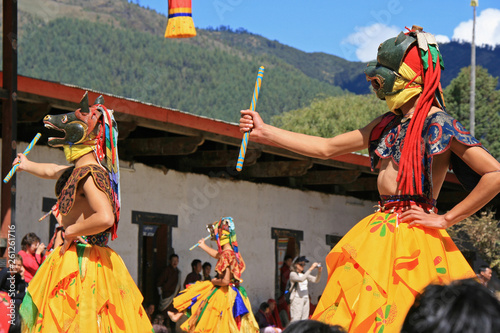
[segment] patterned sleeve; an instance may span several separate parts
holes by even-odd
[[[443,112],[438,112],[432,116],[426,129],[426,134],[427,138],[426,142],[428,151],[430,155],[440,154],[449,149],[453,138],[459,142],[467,146],[481,146],[481,143],[474,137],[471,134],[461,123],[448,114]]]

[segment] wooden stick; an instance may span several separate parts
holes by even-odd
[[[198,246],[199,246],[200,243],[196,243],[196,244],[192,246],[189,250],[191,251],[192,250]],[[209,235],[204,238],[205,241],[211,237],[211,235]]]
[[[237,172],[242,170],[245,157],[248,144],[249,136],[249,132],[245,132],[241,143],[239,155],[236,167]],[[263,78],[264,70],[266,69],[262,65],[259,69],[254,91],[253,97],[251,103],[250,110],[255,111],[256,106],[260,90],[261,83]]]
[[[37,133],[36,135],[22,154],[26,156],[29,152],[30,152],[33,147],[41,137],[41,133]],[[4,183],[7,183],[15,173],[20,163],[21,162],[17,162],[12,168],[7,175],[3,180]]]

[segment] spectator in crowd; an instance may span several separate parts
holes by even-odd
[[[492,270],[489,266],[485,265],[481,265],[479,269],[478,268],[477,277],[479,281],[483,286],[488,287],[488,283],[491,279],[492,275]]]
[[[333,326],[317,321],[313,320],[299,320],[301,321],[296,321],[290,324],[283,332],[286,333],[345,333],[347,332],[337,325]]]
[[[285,298],[285,295],[281,295],[278,300],[278,311],[281,322],[283,326],[283,327],[287,327],[290,321],[290,307]]]
[[[168,333],[168,329],[167,328],[164,324],[164,316],[161,314],[157,314],[154,318],[153,323],[153,327],[154,333]],[[172,332],[175,333],[175,331]]]
[[[203,281],[209,281],[212,279],[211,274],[210,276],[212,266],[209,262],[205,262],[202,267],[203,271]]]
[[[12,300],[14,303],[14,309],[15,317],[8,317],[8,321],[10,324],[9,333],[14,333],[21,332],[21,327],[19,309],[26,292],[26,283],[24,280],[24,275],[23,258],[18,254],[16,254],[12,265],[9,265],[0,272],[0,289],[1,297],[9,300],[9,304]],[[1,316],[10,314],[10,310],[5,308],[6,311],[0,311]]]
[[[178,268],[179,258],[177,254],[172,254],[169,258],[169,264],[163,271],[160,275],[157,282],[157,286],[160,298],[159,307],[159,311],[162,312],[164,317],[166,317],[167,312],[174,310],[172,303],[173,300],[180,290],[180,286],[181,281],[180,276],[181,272]],[[168,321],[170,328],[171,332],[175,332],[176,327],[176,323],[170,320]]]
[[[202,275],[200,274],[202,270],[202,267],[201,260],[197,259],[195,259],[191,262],[192,272],[187,275],[185,280],[184,283],[184,288],[187,288],[189,284],[190,285],[202,280]]]
[[[146,313],[151,322],[153,322],[153,315],[155,311],[155,304],[151,303],[149,303],[145,308]]]
[[[268,303],[267,302],[263,302],[260,306],[258,311],[255,315],[255,318],[259,326],[260,332],[261,333],[280,333],[283,331],[278,327],[274,327],[268,320],[270,313],[270,307]]]
[[[280,289],[282,296],[285,292],[287,283],[288,283],[289,278],[291,270],[291,267],[293,259],[291,255],[285,255],[284,259],[283,264],[280,269]]]
[[[267,320],[271,326],[273,326],[282,329],[284,328],[280,319],[276,301],[273,299],[268,299],[267,303],[269,304],[269,312],[267,316]]]
[[[8,333],[14,333],[21,332],[21,326],[19,313],[19,309],[26,292],[26,283],[23,278],[24,270],[22,257],[18,254],[15,255],[14,263],[10,266],[5,267],[0,273],[0,286],[1,298],[8,298],[9,300],[14,302],[15,317],[8,317],[7,321],[11,324]],[[0,315],[2,316],[2,321],[5,322],[4,318],[11,312],[6,308],[1,308],[6,311],[0,311]]]
[[[278,311],[283,327],[286,327],[290,321],[290,310],[289,305],[286,301],[284,296],[287,284],[289,279],[293,258],[289,255],[285,255],[284,259],[283,264],[280,269],[280,289],[281,295],[278,299]]]
[[[294,262],[292,271],[290,274],[291,289],[290,300],[290,308],[291,322],[299,320],[304,320],[309,318],[310,310],[308,284],[309,282],[316,283],[320,282],[322,268],[320,264],[316,262],[312,264],[310,268],[304,273],[304,268],[307,262],[309,262],[305,256],[299,256]],[[312,276],[311,273],[315,268],[318,268],[318,276]]]
[[[473,279],[466,279],[453,281],[448,285],[430,285],[426,287],[421,295],[417,296],[414,303],[407,314],[401,332],[404,333],[416,333],[425,332],[432,333],[436,332],[443,333],[493,333],[500,332],[500,303],[491,293],[488,289]]]
[[[24,275],[24,280],[29,283],[42,263],[45,259],[45,249],[46,247],[44,243],[40,243],[40,238],[34,233],[27,233],[23,238],[21,242],[21,247],[22,249],[19,253],[23,260],[23,265],[25,270]]]

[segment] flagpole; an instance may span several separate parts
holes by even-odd
[[[474,137],[475,131],[475,97],[476,75],[476,59],[475,36],[476,14],[476,6],[478,6],[478,0],[472,0],[471,5],[473,8],[473,25],[472,30],[471,53],[471,69],[470,92],[470,132]]]

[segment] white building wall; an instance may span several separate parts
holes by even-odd
[[[271,238],[271,228],[302,230],[305,238],[301,243],[301,255],[305,255],[312,261],[323,262],[329,249],[325,242],[325,234],[343,235],[358,221],[373,211],[374,202],[363,201],[349,197],[297,190],[270,185],[208,177],[204,175],[185,173],[170,170],[166,172],[136,163],[133,171],[128,171],[126,163],[122,162],[121,179],[122,210],[117,239],[109,244],[123,259],[136,283],[138,278],[138,225],[131,223],[131,211],[138,211],[174,215],[178,215],[178,227],[173,229],[172,247],[180,257],[179,267],[183,273],[182,279],[191,271],[190,262],[194,259],[211,262],[214,267],[215,261],[200,249],[189,251],[189,247],[207,234],[205,226],[225,216],[230,216],[234,218],[240,251],[248,267],[243,274],[244,284],[254,307],[274,296],[275,240]],[[29,232],[35,232],[46,244],[50,238],[48,219],[38,223],[38,219],[42,214],[42,197],[55,198],[54,189],[55,181],[40,179],[21,171],[17,176],[16,244],[19,251],[22,236]],[[66,164],[63,151],[43,146],[36,146],[28,156],[32,161]],[[314,303],[326,284],[327,271],[325,267],[320,284],[311,286],[311,296]],[[28,144],[20,143],[17,150],[22,152]],[[216,243],[206,242],[214,248]]]

